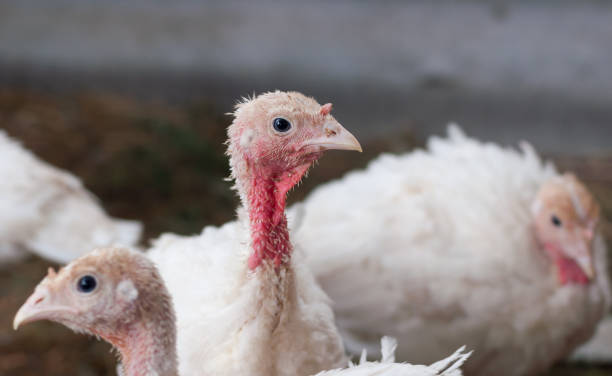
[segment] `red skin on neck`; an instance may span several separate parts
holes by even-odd
[[[566,257],[558,245],[551,243],[545,243],[544,247],[548,254],[556,265],[559,280],[562,285],[571,284],[586,285],[590,283],[589,279],[576,262],[572,259]]]
[[[299,182],[312,163],[307,163],[289,171],[276,175],[271,171],[261,171],[253,176],[250,180],[250,188],[248,194],[250,227],[253,251],[248,261],[249,269],[254,270],[266,259],[272,260],[277,268],[282,264],[289,261],[292,249],[285,213],[286,197],[288,191]]]

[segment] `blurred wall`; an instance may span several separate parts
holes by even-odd
[[[0,3],[0,85],[32,88],[47,90],[114,90],[176,102],[203,97],[213,100],[226,111],[238,96],[277,88],[301,90],[323,101],[334,101],[338,118],[362,137],[411,129],[421,136],[442,132],[447,122],[456,120],[476,136],[508,143],[527,138],[546,152],[580,154],[612,151],[612,3],[604,1],[410,1],[234,1],[38,0],[5,0]]]

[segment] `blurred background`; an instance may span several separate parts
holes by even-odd
[[[603,206],[606,218],[612,217],[612,3],[603,0],[495,1],[368,1],[364,0],[312,1],[217,1],[177,0],[170,2],[148,0],[4,0],[0,2],[0,126],[49,163],[73,172],[99,197],[110,215],[144,221],[147,239],[164,231],[193,234],[208,224],[220,224],[232,218],[236,201],[224,178],[228,172],[222,144],[234,102],[242,96],[277,89],[302,91],[322,103],[333,102],[335,117],[361,140],[365,153],[329,153],[290,199],[299,200],[315,185],[362,166],[383,151],[404,152],[423,145],[429,135],[444,133],[447,123],[455,120],[472,136],[509,145],[526,139],[563,170],[573,170],[586,181]],[[44,274],[49,262],[32,257],[21,263],[0,270],[0,375],[115,375],[115,359],[106,345],[74,334],[56,324],[29,325],[15,334],[10,327],[14,313]],[[582,364],[561,364],[550,375],[612,375],[612,368]],[[603,231],[612,240],[612,225],[604,219]]]

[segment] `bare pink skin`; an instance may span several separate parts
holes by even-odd
[[[250,212],[251,233],[253,252],[249,258],[248,264],[250,269],[255,269],[265,259],[272,260],[277,268],[283,262],[288,261],[292,249],[287,226],[287,220],[285,214],[286,197],[287,193],[302,177],[310,165],[309,163],[292,170],[291,174],[287,173],[276,174],[272,171],[266,171],[253,177],[248,195],[249,207],[258,209]]]
[[[124,373],[127,376],[148,376],[150,373],[150,365],[155,362],[157,356],[166,356],[165,350],[160,351],[156,351],[156,339],[152,337],[152,334],[149,329],[140,324],[125,327],[120,331],[97,332],[94,328],[90,329],[93,334],[98,336],[111,344],[116,348],[120,355]]]
[[[51,320],[65,325],[78,332],[83,332],[98,336],[113,345],[120,353],[125,376],[177,376],[176,339],[175,319],[171,299],[155,267],[144,254],[124,249],[110,248],[95,251],[74,261],[57,273],[50,269],[48,276],[38,285],[35,291],[20,309],[15,318],[14,325],[15,329],[26,323],[41,320]],[[90,292],[84,292],[78,289],[78,281],[84,276],[93,276],[97,284],[95,289]]]
[[[544,247],[549,257],[556,265],[558,274],[558,278],[561,285],[572,284],[587,285],[590,281],[586,274],[574,260],[565,256],[563,252],[557,244],[545,243]]]
[[[230,164],[232,168],[232,175],[236,181],[236,187],[249,214],[252,253],[248,260],[248,266],[252,271],[267,260],[277,268],[289,261],[292,250],[285,214],[286,196],[289,190],[299,182],[314,162],[328,149],[361,150],[358,141],[336,121],[331,114],[332,105],[329,103],[322,106],[312,99],[295,92],[275,92],[261,95],[238,105],[232,125],[228,128]],[[273,128],[273,121],[278,118],[285,119],[292,124],[289,132],[279,132]]]
[[[594,270],[592,249],[594,236],[599,218],[600,208],[586,187],[573,174],[566,174],[542,185],[533,206],[535,236],[549,257],[556,267],[557,275],[560,285],[574,284],[583,285],[589,284],[594,277]]]

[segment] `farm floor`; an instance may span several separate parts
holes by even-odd
[[[30,92],[0,91],[0,127],[21,141],[43,159],[57,166],[71,171],[81,178],[86,186],[96,194],[109,212],[114,216],[143,220],[146,229],[145,240],[166,231],[192,235],[208,224],[220,224],[232,218],[236,201],[223,177],[228,175],[222,144],[229,118],[222,115],[223,111],[204,103],[194,102],[178,107],[110,95],[90,94],[51,96]],[[116,359],[107,345],[85,337],[75,335],[59,325],[40,323],[27,326],[15,333],[11,327],[13,315],[45,273],[49,263],[35,257],[31,257],[20,263],[0,269],[0,375],[23,376],[81,376],[114,375]],[[387,139],[369,140],[363,143],[365,153],[329,153],[313,171],[303,185],[291,195],[291,200],[298,200],[319,183],[341,176],[346,171],[363,166],[382,151],[400,152],[409,150],[423,143],[407,133]],[[585,179],[604,207],[606,219],[612,217],[612,154],[588,158],[551,156],[561,168],[574,170]],[[573,375],[598,376],[612,373],[612,368],[578,365],[559,365],[549,374],[558,376]],[[606,220],[603,228],[608,239],[612,241],[612,225]]]

